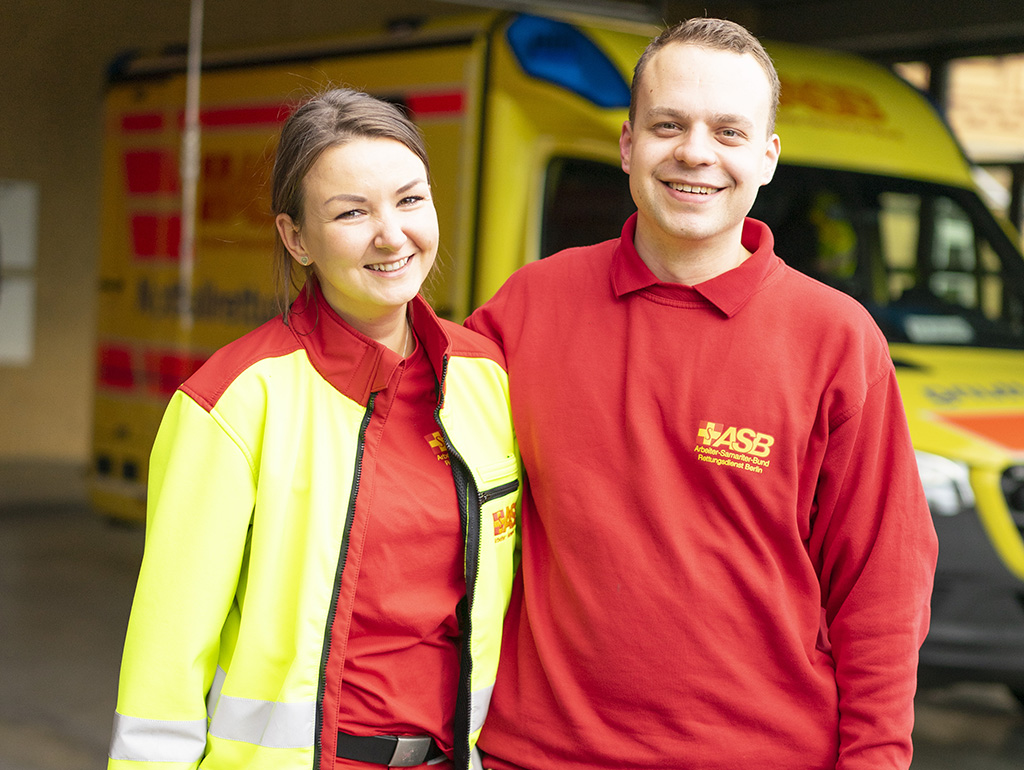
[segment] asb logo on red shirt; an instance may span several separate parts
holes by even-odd
[[[770,454],[776,439],[772,436],[746,427],[740,428],[710,421],[701,420],[699,424],[695,449],[699,460],[721,466],[728,466],[759,474],[764,472],[771,465]]]
[[[445,443],[442,435],[438,430],[431,434],[427,434],[424,438],[435,453],[437,460],[445,463],[445,465],[450,466],[450,459],[447,447]]]

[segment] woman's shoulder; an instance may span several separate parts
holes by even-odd
[[[202,405],[212,408],[227,389],[241,376],[259,362],[288,354],[301,347],[292,331],[278,316],[217,350],[181,385],[181,389]]]

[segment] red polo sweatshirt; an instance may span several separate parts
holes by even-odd
[[[499,342],[507,358],[515,426],[528,479],[521,522],[522,562],[507,620],[497,684],[480,745],[500,770],[687,769],[906,768],[909,764],[918,649],[926,634],[936,545],[885,340],[862,305],[786,266],[775,254],[768,227],[747,219],[742,242],[754,255],[735,269],[694,287],[659,283],[633,249],[634,218],[619,239],[558,254],[519,270],[466,324]]]

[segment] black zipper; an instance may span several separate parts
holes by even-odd
[[[485,490],[479,493],[479,502],[482,505],[492,500],[497,499],[512,493],[519,489],[519,480],[515,479],[500,486]]]
[[[473,556],[472,560],[466,557],[466,598],[465,627],[462,631],[459,687],[456,706],[456,733],[452,736],[455,748],[456,768],[470,768],[470,750],[469,741],[471,717],[470,709],[472,688],[472,607],[478,576],[480,555],[480,517],[479,502],[481,498],[468,465],[453,444],[440,416],[441,406],[440,401],[435,411],[435,421],[439,427],[449,454],[459,505],[460,519],[465,538],[467,556]],[[444,355],[439,386],[441,394],[446,376],[449,357]],[[476,502],[478,506],[472,519],[469,514],[471,502]]]
[[[352,486],[334,586],[324,637],[316,706],[316,721],[314,739],[313,770],[319,767],[322,750],[322,733],[324,721],[323,704],[327,664],[331,646],[331,633],[334,623],[341,586],[342,577],[347,558],[350,534],[353,523],[364,453],[366,432],[372,416],[376,393],[371,393],[359,430]]]

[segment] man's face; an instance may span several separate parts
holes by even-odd
[[[672,254],[698,249],[739,249],[743,221],[754,201],[759,187],[771,181],[781,148],[777,135],[768,135],[770,88],[766,74],[752,56],[682,44],[670,44],[654,55],[641,77],[634,121],[625,123],[620,140],[621,167],[629,174],[631,193],[638,208],[637,247],[643,257],[646,249]]]

